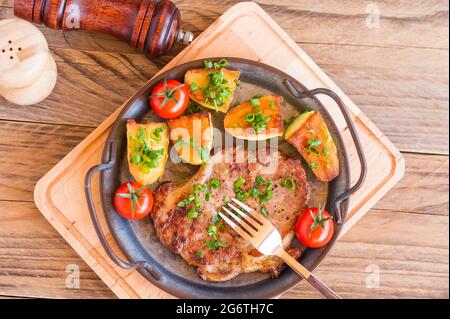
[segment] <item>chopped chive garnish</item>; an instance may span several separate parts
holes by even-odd
[[[318,139],[309,139],[307,143],[308,143],[308,145],[307,149],[308,153],[314,153],[318,155],[320,155],[320,153],[319,148],[321,144],[322,146],[322,141]]]
[[[214,178],[210,180],[209,184],[211,188],[215,189],[219,188],[221,184],[219,179],[215,178]]]
[[[208,227],[207,234],[212,237],[213,236],[217,233],[217,226],[215,225],[211,225]]]
[[[252,100],[251,98],[250,104],[253,106],[259,106],[260,104],[260,99],[258,98],[253,98]]]
[[[290,191],[294,191],[296,187],[296,181],[291,177],[284,179],[281,184],[284,187],[290,190]]]
[[[187,216],[189,219],[193,219],[198,218],[199,213],[193,208],[191,208],[188,212]]]
[[[199,87],[198,83],[194,82],[192,84],[191,82],[190,89],[193,91],[195,91],[199,89]]]
[[[235,189],[239,189],[245,184],[246,180],[246,178],[244,177],[242,177],[238,179],[234,182],[234,187]]]
[[[204,252],[200,251],[199,250],[196,254],[196,256],[200,258],[204,258],[205,254]]]
[[[131,160],[133,164],[137,164],[141,162],[142,160],[142,159],[141,155],[137,154],[133,154],[132,156],[132,160]]]
[[[265,217],[267,217],[268,213],[267,214],[267,209],[264,207],[262,207],[261,210],[261,214]]]

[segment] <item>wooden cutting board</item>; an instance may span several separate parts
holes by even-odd
[[[231,8],[198,37],[193,43],[170,62],[162,71],[184,62],[197,59],[221,56],[239,57],[260,61],[282,70],[295,77],[310,89],[326,87],[339,94],[353,115],[368,161],[368,177],[362,189],[351,198],[349,210],[343,233],[349,229],[390,189],[402,178],[405,167],[404,160],[400,153],[383,134],[314,62],[257,4],[250,2],[238,3]],[[89,215],[84,194],[84,180],[87,170],[100,162],[105,140],[112,124],[121,110],[121,107],[105,121],[38,182],[35,189],[35,202],[45,217],[119,298],[166,298],[171,296],[155,287],[136,271],[126,271],[115,265],[104,252],[94,230]],[[321,101],[335,118],[349,151],[352,181],[357,181],[359,174],[359,163],[345,122],[334,102],[326,97],[320,97]],[[106,228],[106,223],[103,218],[103,227],[112,246],[119,252]],[[99,195],[94,193],[97,207],[101,207]],[[99,179],[95,179],[93,189],[98,189]]]

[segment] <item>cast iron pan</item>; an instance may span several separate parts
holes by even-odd
[[[243,274],[227,282],[219,283],[204,281],[198,277],[194,269],[178,256],[172,253],[160,243],[149,220],[134,222],[125,219],[116,213],[112,203],[115,189],[122,183],[131,180],[127,167],[126,152],[126,123],[129,118],[144,121],[151,115],[148,100],[152,87],[165,78],[176,79],[183,82],[185,72],[191,68],[203,68],[203,59],[177,66],[151,80],[130,99],[116,121],[105,144],[102,163],[92,168],[86,176],[85,187],[89,210],[97,233],[102,244],[109,257],[117,264],[126,269],[136,269],[146,278],[158,287],[177,297],[186,298],[267,298],[279,295],[298,283],[301,279],[292,269],[285,269],[277,279],[272,279],[268,275],[259,273]],[[322,198],[322,203],[326,201],[326,208],[335,218],[336,223],[335,234],[330,244],[321,249],[306,249],[299,261],[312,272],[330,251],[340,233],[348,208],[348,198],[360,188],[366,176],[366,164],[361,145],[353,123],[346,108],[338,96],[328,89],[317,89],[309,91],[300,83],[290,76],[272,67],[245,59],[227,58],[230,63],[228,68],[241,71],[242,88],[271,92],[285,97],[286,105],[299,113],[309,108],[320,112],[327,124],[337,147],[341,170],[339,176],[331,182],[313,186],[313,195],[315,190]],[[358,153],[361,169],[361,174],[357,183],[351,188],[349,160],[342,137],[333,119],[325,108],[314,95],[326,94],[337,102],[348,126]],[[100,172],[101,176],[100,190],[104,215],[115,240],[128,261],[123,260],[114,253],[104,236],[94,207],[91,189],[91,179],[95,172]],[[184,180],[189,178],[195,168],[191,167],[191,171],[184,168],[172,173]],[[310,181],[314,179],[310,173]]]

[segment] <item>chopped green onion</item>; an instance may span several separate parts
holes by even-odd
[[[197,194],[201,192],[204,192],[206,190],[206,186],[202,184],[194,184],[193,187],[193,191],[196,195]]]
[[[314,153],[318,155],[320,154],[319,148],[321,144],[322,146],[322,141],[319,139],[310,139],[306,142],[308,143],[307,151],[310,153]]]
[[[205,247],[206,247],[211,250],[216,250],[219,248],[227,248],[228,246],[228,244],[224,242],[217,238],[218,239],[212,240],[205,242]]]
[[[258,98],[253,98],[252,100],[251,98],[250,104],[253,106],[259,106],[260,104],[260,99]]]
[[[201,208],[201,200],[197,195],[194,199],[194,203],[196,208],[199,209],[197,208]]]
[[[198,83],[194,82],[192,82],[190,86],[190,89],[193,91],[195,91],[199,89],[199,87]]]
[[[133,164],[137,164],[141,162],[142,160],[142,159],[141,155],[137,154],[133,154],[132,157],[131,161]]]
[[[211,188],[216,189],[220,187],[221,183],[219,179],[215,178],[214,178],[210,180],[209,184]]]
[[[226,59],[222,59],[218,62],[219,66],[224,67],[228,66],[229,63]]]
[[[197,218],[199,214],[198,213],[194,208],[191,208],[188,212],[187,216],[189,219],[193,219]]]
[[[256,185],[264,185],[265,183],[265,181],[263,177],[261,176],[257,176],[255,180]]]
[[[213,236],[217,233],[217,226],[213,225],[210,225],[208,228],[207,234],[212,237]]]
[[[261,214],[265,217],[267,217],[268,213],[267,214],[267,209],[264,207],[262,207],[261,210]]]
[[[254,198],[258,198],[260,194],[258,189],[255,187],[251,189],[249,195]]]
[[[266,192],[262,195],[259,197],[260,201],[261,204],[272,199],[273,197],[273,191],[269,189],[270,190],[266,190]]]
[[[290,191],[294,191],[296,187],[296,181],[291,177],[287,177],[289,178],[284,179],[281,184],[284,187],[290,190]]]
[[[239,189],[245,184],[246,180],[246,178],[244,177],[242,177],[238,179],[234,182],[234,187],[235,189]]]
[[[210,69],[213,68],[213,62],[205,60],[204,62],[204,66],[206,69]]]
[[[247,114],[245,119],[246,123],[250,123],[254,122],[255,118],[255,114],[253,113],[249,113],[251,114]]]
[[[244,202],[246,201],[248,197],[248,193],[244,192],[240,190],[239,191],[235,193],[236,197],[239,201]]]
[[[200,258],[204,258],[205,254],[204,252],[200,251],[199,250],[196,254],[196,256]]]
[[[311,167],[309,168],[316,169],[318,168],[318,164],[314,162],[312,162],[309,166]]]
[[[216,224],[221,221],[221,219],[220,215],[217,215],[213,217],[211,221],[213,224]]]

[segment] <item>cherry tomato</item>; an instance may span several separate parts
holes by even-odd
[[[308,247],[313,248],[319,248],[324,246],[329,243],[334,233],[334,223],[332,218],[328,212],[324,210],[317,208],[310,208],[303,211],[300,215],[297,221],[296,226],[296,233],[297,237],[302,244]]]
[[[150,97],[150,104],[153,110],[156,114],[162,118],[167,119],[171,119],[175,118],[179,116],[185,112],[188,106],[189,102],[189,91],[187,87],[183,84],[178,81],[174,80],[165,80],[155,86]]]
[[[153,196],[151,191],[140,184],[136,182],[128,182],[123,184],[116,190],[114,198],[114,206],[117,212],[122,216],[128,219],[134,220],[138,220],[144,218],[152,211],[154,202]]]

